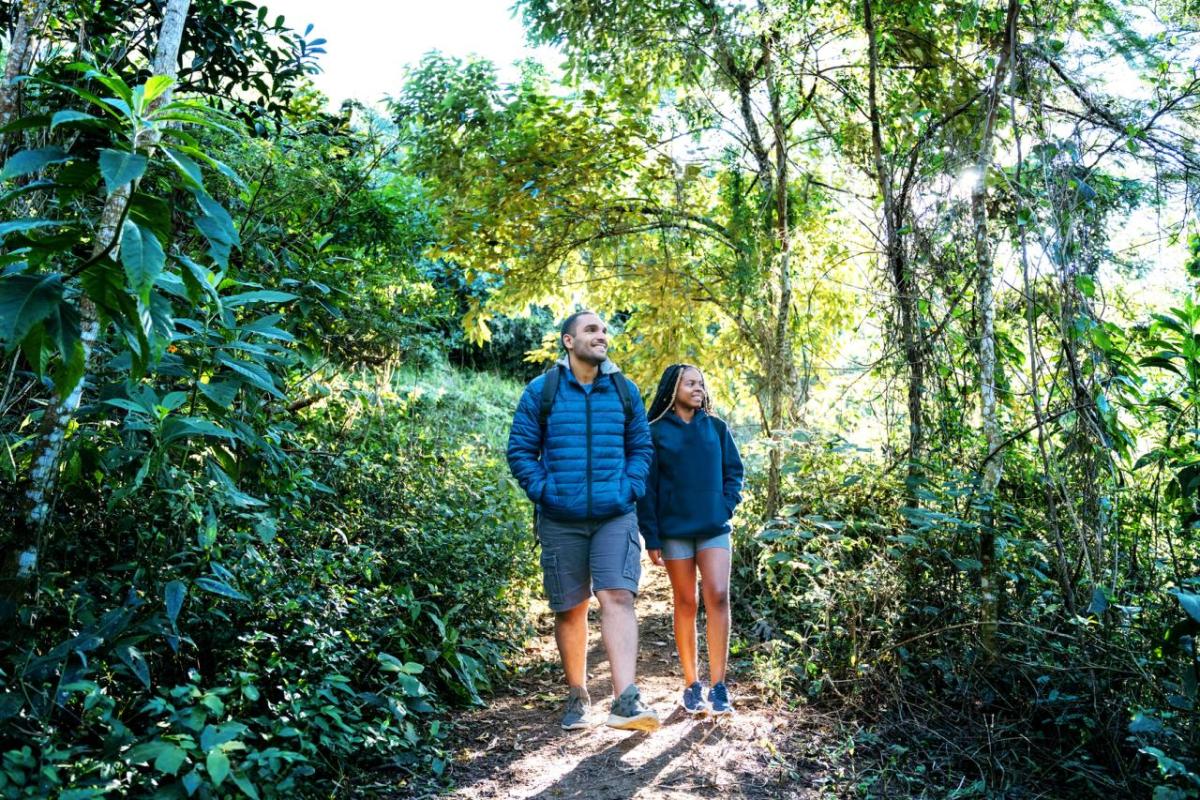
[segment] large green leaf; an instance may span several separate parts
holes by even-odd
[[[130,763],[135,764],[144,764],[156,759],[163,753],[176,746],[168,742],[160,740],[157,740],[136,745],[129,750],[125,755],[126,760]]]
[[[220,785],[228,775],[230,768],[230,763],[228,758],[224,752],[219,749],[214,749],[207,754],[206,765],[210,778],[216,786]]]
[[[100,82],[116,94],[127,103],[132,100],[132,88],[118,75],[114,72],[106,74],[98,71],[84,62],[78,62],[68,67],[73,70],[82,72],[86,78]]]
[[[193,194],[203,213],[217,220],[226,231],[231,241],[235,243],[240,243],[232,218],[226,209],[219,203],[206,193],[201,191],[194,191]]]
[[[150,292],[155,280],[165,265],[165,256],[161,244],[151,231],[127,219],[123,225],[120,249],[120,256],[130,288],[142,299],[143,303],[149,303]]]
[[[145,104],[150,104],[165,92],[175,83],[175,79],[166,75],[155,75],[148,79],[144,85],[143,90],[143,100]]]
[[[83,378],[86,368],[86,354],[82,340],[76,339],[63,353],[54,374],[53,379],[56,390],[60,397],[67,397],[76,389]]]
[[[50,358],[53,354],[52,341],[47,333],[45,325],[39,322],[33,326],[21,343],[22,353],[38,378],[43,376]]]
[[[206,397],[221,408],[231,408],[242,384],[236,381],[223,381],[213,382],[197,383],[197,389]]]
[[[201,734],[199,743],[202,751],[206,753],[219,746],[236,739],[247,731],[247,727],[243,724],[234,722],[216,725],[206,725]]]
[[[46,127],[49,123],[50,117],[46,114],[35,114],[16,119],[0,127],[0,133],[14,133]]]
[[[204,192],[197,190],[193,194],[203,214],[195,216],[195,225],[210,243],[210,254],[217,263],[223,266],[227,263],[231,249],[240,245],[240,238],[233,220],[227,210]]]
[[[66,301],[56,304],[45,320],[46,331],[56,345],[60,354],[67,355],[70,351],[80,340],[80,315],[74,304]]]
[[[15,154],[6,161],[3,169],[0,173],[0,180],[5,180],[37,172],[52,164],[61,163],[71,158],[61,147],[55,146],[41,148],[24,150]]]
[[[160,359],[174,337],[174,324],[173,309],[169,299],[164,294],[156,293],[151,296],[148,310],[150,316],[153,341],[151,342],[155,360]]]
[[[136,309],[132,296],[125,290],[125,280],[122,269],[115,261],[105,258],[84,272],[80,279],[81,284],[88,297],[96,304],[100,311],[119,324],[131,313],[136,319]]]
[[[222,596],[244,601],[248,601],[249,597],[219,579],[207,577],[196,578],[195,585],[208,592]]]
[[[173,148],[163,148],[164,152],[188,185],[198,189],[203,189],[203,176],[199,166],[188,156]]]
[[[114,150],[110,149],[101,149],[99,157],[99,167],[106,186],[107,193],[111,195],[114,191],[128,183],[141,177],[144,173],[148,163],[147,157],[139,153]]]
[[[224,297],[224,306],[229,307],[235,307],[255,303],[271,303],[275,304],[288,302],[297,298],[297,295],[285,292],[269,290],[257,290]]]
[[[52,131],[60,125],[78,123],[83,122],[87,123],[100,122],[100,120],[94,116],[80,111],[66,109],[55,112],[51,117],[50,130]]]
[[[241,190],[246,190],[247,186],[240,176],[228,165],[196,147],[185,146],[178,148],[179,152],[185,153],[205,163],[228,179]]]
[[[134,746],[126,755],[128,761],[135,764],[146,763],[153,760],[155,768],[161,772],[174,775],[186,759],[186,751],[177,745],[161,740],[157,740]]]
[[[199,304],[203,294],[207,294],[216,303],[220,304],[220,297],[215,285],[216,281],[215,275],[209,270],[186,256],[176,255],[175,259],[186,268],[183,272],[182,276],[189,293],[193,295],[193,302]]]
[[[219,355],[217,360],[244,378],[251,384],[283,400],[283,395],[276,386],[272,377],[268,371],[260,365],[232,358],[225,355]]]
[[[178,580],[174,580],[167,583],[164,589],[164,599],[166,611],[169,620],[173,626],[175,625],[186,595],[187,589],[186,585],[182,582]]]
[[[57,220],[35,219],[21,219],[0,223],[0,239],[12,233],[20,233],[41,228],[59,226],[66,223]]]
[[[134,645],[123,645],[116,648],[117,655],[141,682],[145,688],[150,689],[150,674],[148,665],[144,656]]]
[[[1195,621],[1200,622],[1200,595],[1181,590],[1177,590],[1172,592],[1185,612]]]
[[[169,745],[155,760],[154,765],[155,769],[166,774],[175,775],[186,759],[186,752],[183,748],[173,745]]]
[[[204,436],[231,439],[238,439],[237,435],[207,420],[197,418],[173,416],[164,421],[162,430],[164,442],[168,443],[180,439]]]
[[[259,795],[254,785],[249,778],[242,774],[238,773],[234,773],[231,778],[235,784],[250,800],[259,800]]]
[[[0,339],[10,353],[24,339],[34,325],[50,316],[62,302],[63,286],[61,274],[54,273],[46,275],[10,275],[0,278]]]
[[[169,241],[172,233],[172,206],[167,200],[141,192],[135,192],[132,197],[129,206],[128,217],[156,234],[160,241]]]

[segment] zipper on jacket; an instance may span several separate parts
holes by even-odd
[[[592,518],[592,442],[591,407],[590,403],[591,393],[585,389],[586,448],[587,460],[586,474],[587,494],[587,518],[590,522]],[[596,387],[593,385],[593,392]]]

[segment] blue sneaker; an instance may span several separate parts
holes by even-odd
[[[708,702],[713,715],[731,715],[734,711],[729,699],[728,690],[724,682],[713,684],[709,691],[708,696]]]
[[[685,711],[694,715],[702,715],[707,713],[709,709],[703,697],[703,688],[699,682],[694,682],[683,690],[681,704]]]

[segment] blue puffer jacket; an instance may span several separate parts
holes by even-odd
[[[601,364],[599,376],[588,388],[580,384],[563,359],[556,368],[562,370],[544,436],[538,418],[545,375],[535,378],[526,388],[518,404],[508,442],[507,459],[513,475],[543,516],[562,521],[602,520],[633,511],[638,498],[644,493],[653,447],[643,405],[635,384],[628,382],[633,415],[627,428],[623,405],[613,381],[618,368],[608,359]]]

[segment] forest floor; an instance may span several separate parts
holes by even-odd
[[[629,798],[664,798],[668,800],[721,797],[740,799],[837,797],[838,770],[828,763],[834,724],[804,709],[792,711],[763,699],[762,689],[733,661],[729,683],[737,714],[726,718],[691,718],[678,704],[682,681],[673,642],[670,587],[664,570],[643,561],[642,591],[637,603],[640,633],[639,684],[644,700],[659,712],[663,727],[652,734],[617,731],[601,725],[585,731],[563,732],[558,725],[564,695],[550,612],[543,604],[537,618],[538,636],[528,644],[516,680],[481,709],[465,713],[456,720],[449,797],[471,800],[499,798],[622,800]],[[604,721],[611,698],[611,682],[593,600],[589,644],[589,686],[595,719]],[[701,616],[701,664],[705,659]]]

